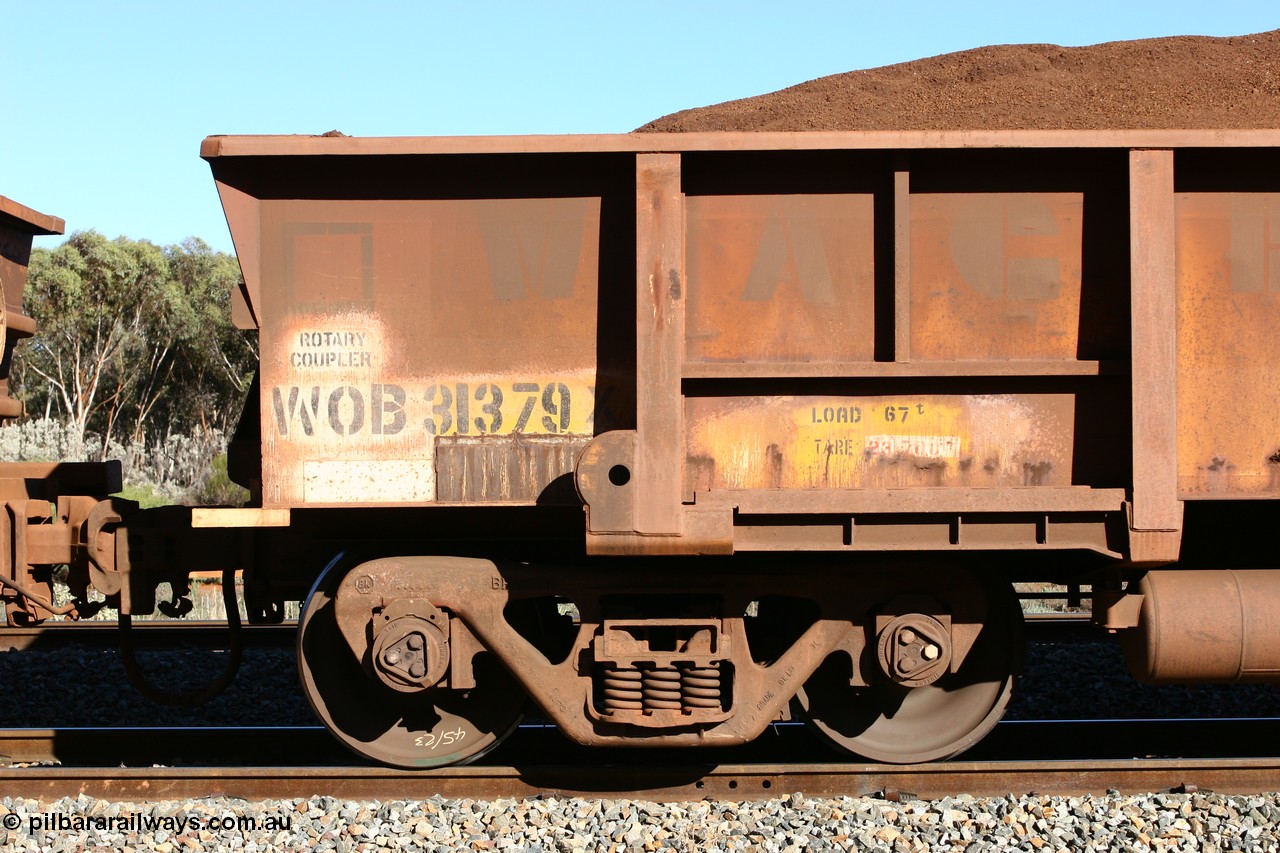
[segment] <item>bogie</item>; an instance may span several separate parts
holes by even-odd
[[[367,756],[403,766],[432,766],[475,757],[467,750],[419,755],[421,738],[436,742],[441,732],[465,731],[476,749],[496,744],[519,711],[511,696],[529,697],[570,739],[596,746],[721,746],[748,742],[783,715],[794,696],[809,724],[839,747],[886,761],[930,760],[959,752],[982,736],[999,717],[1008,698],[1019,653],[1018,620],[1010,618],[1010,592],[946,565],[900,563],[891,571],[826,564],[790,580],[729,562],[691,582],[680,566],[651,560],[607,582],[572,567],[509,565],[471,558],[404,557],[334,567],[320,580],[304,611],[299,644],[304,687],[321,717],[340,739]],[[549,590],[574,601],[579,614],[568,654],[548,656],[537,629],[510,623],[516,601],[546,602]],[[921,746],[896,751],[875,746],[882,739]],[[861,737],[848,734],[868,720],[882,720]],[[564,631],[562,621],[537,622],[549,631]],[[942,743],[927,742],[938,731],[944,731]]]

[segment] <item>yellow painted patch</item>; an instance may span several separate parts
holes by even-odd
[[[829,400],[793,407],[791,415],[795,428],[793,464],[798,470],[808,472],[811,480],[821,472],[821,481],[854,482],[860,480],[867,467],[879,461],[905,456],[927,460],[954,459],[970,451],[972,428],[961,407],[954,400],[904,396]]]
[[[419,402],[423,430],[436,435],[592,435],[595,398],[594,379],[571,376],[536,376],[530,377],[440,381],[423,386]]]
[[[912,395],[841,397],[696,398],[686,401],[686,487],[693,492],[718,489],[796,488],[805,489],[1070,485],[1074,403],[1070,395]]]
[[[592,435],[595,405],[594,373],[548,376],[382,379],[361,384],[342,382],[268,388],[264,416],[269,431],[307,447],[327,445],[337,449],[408,441],[412,447],[424,436],[545,435]]]

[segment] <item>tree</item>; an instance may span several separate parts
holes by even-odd
[[[198,429],[217,429],[229,433],[239,416],[241,405],[258,362],[257,337],[235,328],[230,321],[230,297],[241,281],[239,265],[233,256],[215,251],[198,238],[188,238],[182,244],[166,248],[172,285],[183,295],[184,322],[179,343],[178,354],[158,418],[167,431],[189,433]]]
[[[257,361],[253,337],[231,327],[228,297],[240,280],[236,260],[193,238],[178,246],[162,248],[147,241],[109,240],[93,231],[75,232],[57,249],[32,251],[25,309],[40,325],[35,337],[17,352],[14,365],[29,409],[58,415],[71,426],[82,450],[86,433],[97,432],[104,452],[115,437],[140,442],[150,433],[158,437],[202,427],[227,429],[239,410],[248,376]]]
[[[126,370],[125,349],[135,346],[153,317],[164,313],[160,306],[168,271],[164,253],[151,243],[118,239],[112,242],[92,230],[72,234],[66,242],[52,251],[36,250],[32,255],[25,299],[27,312],[38,322],[38,333],[21,352],[23,378],[31,388],[31,372],[45,381],[46,409],[56,408],[73,428],[74,439],[81,448],[91,419],[106,409],[107,439],[121,406]]]

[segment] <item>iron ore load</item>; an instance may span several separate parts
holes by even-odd
[[[799,718],[840,749],[878,762],[926,762],[958,754],[991,730],[1009,701],[1022,657],[1022,617],[1012,583],[1042,581],[1089,589],[1095,621],[1119,633],[1136,677],[1155,683],[1280,682],[1280,573],[1268,551],[1280,474],[1280,130],[994,131],[665,134],[488,138],[211,137],[204,142],[245,277],[234,303],[237,324],[260,331],[261,369],[229,451],[230,474],[253,493],[251,507],[140,510],[101,489],[52,493],[44,480],[7,475],[9,612],[39,620],[49,566],[68,561],[75,607],[95,588],[128,615],[181,604],[156,600],[162,583],[182,594],[191,571],[243,570],[250,621],[278,621],[288,600],[303,600],[297,644],[303,688],[327,728],[359,754],[393,765],[428,768],[470,760],[498,744],[530,709],[585,745],[717,746],[748,742],[779,718]]]

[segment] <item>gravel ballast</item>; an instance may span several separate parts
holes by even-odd
[[[45,801],[15,798],[0,799],[0,824],[10,813],[17,829],[0,831],[0,851],[65,851],[98,850],[171,853],[220,850],[451,851],[866,850],[899,853],[928,850],[1116,850],[1277,851],[1280,794],[1234,797],[1198,793],[1144,795],[961,797],[901,803],[865,798],[818,799],[799,796],[763,801],[666,804],[624,800],[545,799],[484,801],[432,799],[421,802],[346,802],[324,797],[255,803],[223,798],[143,804],[113,803],[85,798]],[[291,650],[248,650],[245,669],[231,692],[198,711],[153,707],[121,684],[115,652],[17,652],[0,655],[0,679],[25,688],[0,692],[0,725],[35,724],[52,709],[59,725],[316,724],[298,689]],[[1026,674],[1008,715],[1011,719],[1128,716],[1280,716],[1280,691],[1267,687],[1149,688],[1132,681],[1113,642],[1035,644],[1029,651]],[[190,652],[147,652],[143,660],[158,681],[192,683],[192,678],[216,669],[221,656]],[[209,827],[214,818],[240,818],[231,830]],[[182,818],[197,818],[202,828],[177,829]]]
[[[544,799],[483,801],[434,798],[420,802],[345,802],[325,797],[249,803],[215,798],[181,802],[111,804],[84,797],[51,801],[6,798],[0,801],[0,822],[7,828],[0,835],[4,849],[51,852],[103,849],[165,853],[212,850],[423,851],[484,850],[533,851],[803,851],[836,850],[903,851],[1062,850],[1275,851],[1280,817],[1280,794],[1232,797],[1196,793],[1141,796],[954,798],[896,803],[866,798],[811,799],[799,794],[771,801],[668,804],[621,800]],[[232,829],[209,829],[229,818],[239,819]]]

